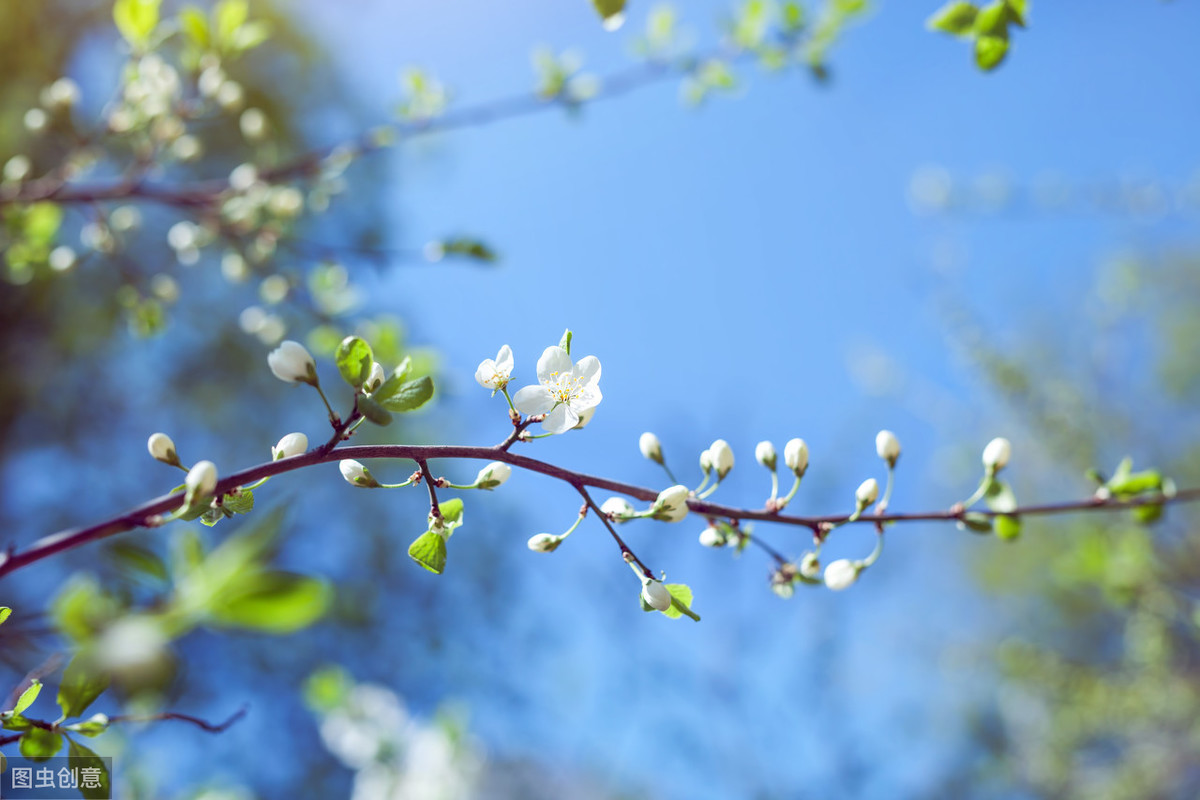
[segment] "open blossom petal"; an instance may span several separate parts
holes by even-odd
[[[501,389],[509,383],[514,366],[514,358],[510,347],[506,344],[501,347],[495,359],[486,359],[481,362],[475,373],[475,378],[481,386],[497,391]]]
[[[588,356],[573,364],[569,355],[563,347],[551,346],[544,351],[537,364],[538,385],[525,386],[514,395],[513,401],[518,412],[528,415],[547,414],[542,427],[549,433],[564,433],[590,418],[589,412],[603,399],[598,384],[601,371],[600,361],[593,356]]]
[[[514,404],[518,412],[527,415],[546,413],[553,407],[555,401],[546,387],[538,385],[531,385],[518,390],[513,397]]]

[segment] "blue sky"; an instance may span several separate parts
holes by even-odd
[[[914,172],[943,167],[959,184],[997,174],[1024,188],[1054,173],[1072,187],[1152,179],[1178,189],[1195,173],[1200,91],[1190,32],[1200,29],[1195,5],[1034,4],[1029,31],[1017,32],[1009,62],[992,75],[975,71],[966,45],[922,30],[933,3],[885,3],[832,53],[833,84],[819,87],[804,74],[768,75],[748,66],[739,95],[687,110],[671,82],[586,109],[580,120],[552,112],[403,145],[382,163],[393,185],[394,246],[414,246],[454,231],[478,234],[504,254],[494,271],[450,264],[395,268],[376,286],[377,309],[402,312],[416,340],[440,347],[445,359],[440,419],[463,442],[492,442],[506,432],[505,410],[470,379],[477,363],[506,342],[516,351],[519,385],[532,378],[537,354],[570,326],[577,354],[601,358],[605,399],[589,430],[524,447],[529,455],[651,486],[665,481],[636,451],[641,431],[656,431],[677,471],[694,477],[697,454],[718,436],[732,442],[739,465],[718,499],[752,506],[762,501],[767,481],[752,459],[755,441],[803,436],[813,449],[813,466],[797,510],[844,511],[859,480],[882,474],[872,446],[875,430],[893,428],[906,446],[894,508],[943,507],[971,492],[978,449],[994,435],[1011,435],[1020,460],[1037,446],[982,390],[950,339],[942,301],[957,297],[1004,342],[1030,320],[1050,320],[1069,349],[1092,320],[1080,298],[1107,257],[1127,249],[1195,245],[1195,209],[1148,217],[1080,208],[1057,214],[1016,204],[999,213],[920,216],[907,200]],[[969,540],[946,526],[896,528],[880,564],[849,593],[802,592],[785,604],[766,590],[766,562],[749,552],[740,561],[696,546],[699,522],[631,527],[629,541],[651,564],[695,588],[701,625],[643,616],[635,605],[636,583],[594,522],[553,556],[513,558],[507,580],[517,587],[505,632],[477,639],[500,668],[487,678],[468,669],[416,703],[463,699],[477,731],[494,752],[536,755],[663,798],[844,796],[888,798],[925,795],[967,752],[964,712],[986,687],[986,674],[962,665],[997,641],[1010,620],[970,580],[970,562],[997,542]],[[465,105],[531,87],[531,46],[579,47],[600,75],[628,63],[628,37],[645,21],[646,5],[634,2],[624,31],[604,35],[585,2],[407,3],[361,0],[353,9],[313,2],[305,10],[364,104],[385,109],[397,95],[398,70],[415,63],[444,79]],[[487,530],[519,550],[530,533],[565,529],[577,505],[568,490],[519,474],[504,491],[468,503],[477,519],[519,510],[520,530]],[[721,3],[688,3],[684,19],[703,41],[711,40]],[[871,536],[865,531],[838,533],[827,553],[865,556]],[[804,548],[801,533],[779,529],[771,542],[796,555]],[[454,570],[429,584],[434,597],[456,591]]]

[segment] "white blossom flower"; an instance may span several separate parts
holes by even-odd
[[[734,457],[733,452],[728,442],[722,439],[718,439],[713,442],[709,449],[713,467],[717,470],[718,480],[722,480],[731,470],[734,464]]]
[[[526,415],[547,414],[542,426],[548,433],[559,434],[571,429],[578,423],[582,413],[596,406],[603,399],[598,383],[601,373],[600,361],[593,356],[587,356],[574,364],[564,348],[552,345],[544,351],[537,364],[538,384],[523,387],[512,398],[518,412]]]
[[[661,443],[657,436],[651,432],[644,432],[639,439],[639,448],[642,456],[659,464],[663,464],[663,459]]]
[[[303,433],[295,432],[286,435],[280,439],[276,446],[272,448],[272,456],[273,460],[277,460],[303,454],[308,450],[308,441],[307,436]]]
[[[758,462],[769,470],[774,470],[777,462],[777,454],[772,442],[768,441],[762,441],[757,444],[755,450],[755,457]]]
[[[672,603],[672,597],[663,583],[657,580],[642,576],[642,597],[648,605],[659,611],[664,611],[670,608]]]
[[[845,590],[855,583],[862,568],[861,563],[845,559],[839,559],[829,564],[826,568],[824,574],[824,582],[829,589],[836,591]]]
[[[1006,438],[998,437],[990,441],[983,451],[982,458],[983,465],[991,473],[997,472],[1006,466],[1011,456],[1011,443]]]
[[[878,496],[879,490],[878,482],[873,478],[869,478],[861,483],[855,493],[856,501],[860,508],[865,509],[874,503]]]
[[[500,486],[507,481],[511,474],[512,470],[508,464],[502,462],[494,461],[484,466],[478,473],[475,484],[477,488],[490,490]]]
[[[189,495],[194,496],[208,496],[214,492],[218,479],[217,471],[214,462],[207,460],[202,460],[194,465],[189,471],[185,480],[185,486]]]
[[[364,387],[368,392],[372,392],[379,388],[383,383],[385,379],[385,373],[383,367],[379,362],[375,361],[372,365],[370,372]]]
[[[345,480],[354,486],[364,488],[379,488],[379,483],[365,466],[356,460],[344,459],[339,462],[339,469]]]
[[[514,363],[512,351],[509,345],[505,344],[499,350],[495,359],[485,359],[479,365],[475,374],[476,381],[483,387],[492,389],[493,394],[502,389],[510,382]]]
[[[179,465],[179,461],[175,445],[172,439],[164,433],[159,432],[153,434],[149,437],[147,445],[149,452],[153,458],[169,465]]]
[[[563,541],[563,537],[546,533],[541,533],[533,536],[528,540],[527,545],[531,551],[547,553],[556,550]]]
[[[575,425],[573,429],[584,429],[594,416],[596,411],[596,407],[591,408],[586,410],[579,414],[579,422]]]
[[[303,382],[316,385],[316,364],[312,356],[303,345],[292,340],[285,340],[274,350],[268,356],[268,363],[273,374],[278,378],[286,382]]]
[[[723,547],[726,543],[724,535],[715,527],[709,526],[702,531],[699,536],[699,541],[701,545],[708,547]]]
[[[900,454],[901,447],[897,437],[889,430],[884,429],[878,432],[876,439],[876,449],[878,456],[893,467]]]
[[[617,497],[611,497],[601,505],[601,512],[613,518],[617,521],[624,521],[622,517],[628,517],[634,514],[635,510],[629,502],[623,498]]]
[[[657,497],[651,509],[654,519],[671,522],[679,522],[687,516],[689,509],[687,503],[689,491],[685,485],[675,485],[661,491]]]
[[[786,443],[784,453],[785,465],[799,477],[805,473],[809,460],[809,452],[806,442],[799,438],[793,438]]]

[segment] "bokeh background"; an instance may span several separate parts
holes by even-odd
[[[360,301],[330,322],[306,314],[301,291],[277,305],[289,337],[385,319],[437,378],[437,404],[363,441],[492,444],[510,430],[504,404],[472,381],[477,362],[509,343],[517,356],[516,387],[533,378],[537,355],[571,327],[575,353],[601,359],[604,400],[587,430],[520,446],[523,454],[656,488],[667,479],[637,452],[638,434],[655,431],[681,480],[699,482],[698,454],[719,436],[733,445],[738,465],[714,499],[755,507],[770,487],[752,452],[756,441],[806,438],[813,460],[794,511],[849,512],[858,482],[883,475],[872,437],[887,427],[903,442],[894,510],[943,509],[975,489],[980,448],[997,434],[1013,440],[1012,482],[1023,502],[1086,497],[1088,466],[1109,472],[1125,454],[1196,486],[1196,338],[1200,98],[1191,34],[1200,24],[1194,5],[1099,2],[1078,7],[1036,3],[1005,65],[981,74],[965,44],[923,29],[933,4],[881,2],[850,25],[828,57],[829,79],[738,62],[736,89],[688,106],[675,78],[572,111],[559,108],[405,141],[352,164],[327,214],[301,223],[263,269],[300,276],[324,260],[345,266]],[[424,523],[424,491],[371,493],[347,487],[332,465],[278,478],[258,493],[259,506],[284,509],[277,563],[331,580],[337,598],[324,621],[288,637],[199,629],[179,640],[167,707],[217,720],[250,702],[249,716],[219,736],[168,722],[98,738],[128,797],[535,797],[606,798],[1191,797],[1198,791],[1194,519],[1180,507],[1149,528],[1120,515],[1029,520],[1018,544],[924,523],[892,528],[884,556],[850,592],[802,591],[784,601],[769,591],[765,557],[699,547],[700,522],[630,524],[621,531],[645,561],[693,589],[701,624],[644,614],[620,554],[594,519],[549,557],[524,548],[530,534],[565,530],[579,506],[570,488],[520,472],[497,493],[470,495],[442,577],[417,569],[405,551]],[[145,456],[144,439],[157,429],[172,433],[185,460],[212,458],[225,472],[257,462],[289,430],[321,440],[327,423],[315,394],[276,382],[266,369],[267,344],[246,333],[245,308],[265,306],[258,281],[224,281],[220,243],[181,267],[165,238],[180,211],[145,206],[141,231],[122,257],[84,256],[71,274],[4,287],[0,510],[8,543],[103,517],[172,487],[174,476]],[[587,2],[358,3],[252,4],[277,31],[236,73],[281,136],[278,152],[247,146],[233,124],[214,123],[203,178],[339,142],[392,117],[402,68],[419,64],[451,87],[452,107],[481,104],[533,89],[532,47],[577,48],[598,77],[627,68],[650,9],[635,2],[621,31],[605,33]],[[98,113],[123,64],[105,4],[12,2],[0,144],[9,155],[39,146],[18,121],[42,85],[65,73],[82,85],[81,117]],[[132,577],[117,545],[103,544],[22,571],[4,580],[4,603],[44,609],[71,575],[90,574],[134,603],[152,603],[164,588]],[[121,258],[136,273],[172,275],[182,291],[153,336],[133,331],[117,295]],[[11,683],[62,644],[36,618],[3,644]],[[680,14],[698,49],[719,43],[728,5],[694,0]],[[483,239],[501,256],[495,263],[426,259],[426,242],[459,235]],[[874,543],[870,530],[844,529],[830,539],[824,558],[863,557]],[[794,557],[806,550],[805,531],[760,526],[755,532]],[[166,529],[121,537],[166,554],[178,532]],[[440,463],[438,470],[466,483],[477,465]],[[333,664],[319,684],[338,701],[322,707],[309,676]],[[402,481],[411,466],[375,464],[380,479]],[[75,208],[63,228],[76,233],[91,218]],[[243,521],[198,533],[215,544]]]

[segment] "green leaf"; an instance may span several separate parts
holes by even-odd
[[[991,516],[977,512],[966,512],[958,523],[959,529],[968,530],[976,533],[989,534],[993,531],[993,522]]]
[[[319,668],[305,681],[304,696],[307,705],[322,714],[330,712],[342,706],[347,700],[354,684],[345,669],[336,665]]]
[[[1006,0],[1009,21],[1023,28],[1025,28],[1027,22],[1028,4],[1028,0]]]
[[[382,426],[386,426],[390,424],[393,419],[391,414],[378,402],[373,397],[359,396],[357,403],[358,409],[364,417],[373,423]]]
[[[958,36],[966,36],[971,34],[979,9],[972,3],[961,0],[952,0],[937,11],[927,19],[926,26],[929,30],[943,32]]]
[[[68,736],[68,754],[70,759],[69,764],[73,767],[97,769],[100,780],[95,783],[99,784],[91,788],[83,788],[82,781],[79,791],[84,798],[95,798],[102,799],[112,797],[111,788],[111,778],[103,760],[94,752],[85,746],[76,742]]]
[[[804,10],[801,4],[792,0],[790,0],[782,5],[782,28],[785,33],[794,34],[803,29],[804,23]]]
[[[1021,531],[1021,523],[1019,517],[1011,515],[1003,514],[996,517],[994,521],[996,536],[1000,539],[1006,541],[1013,541],[1019,538]]]
[[[444,240],[440,242],[442,254],[462,257],[487,263],[492,263],[498,260],[498,254],[488,245],[484,242],[479,240],[465,237],[457,237]]]
[[[23,731],[31,729],[33,726],[30,720],[23,716],[18,714],[12,714],[12,712],[4,712],[0,714],[0,724],[5,730]]]
[[[570,329],[566,329],[560,339],[559,347],[563,349],[568,355],[570,354],[572,341],[573,337],[573,333]]]
[[[58,631],[76,641],[85,641],[121,613],[121,607],[115,598],[103,591],[94,578],[86,575],[78,575],[67,583],[51,603],[51,613]]]
[[[0,606],[0,625],[8,619],[11,614],[11,608],[6,606]]]
[[[214,9],[214,18],[215,38],[217,43],[222,46],[230,46],[233,42],[234,34],[248,18],[249,8],[246,0],[221,0]]]
[[[61,750],[63,737],[59,733],[31,726],[21,737],[19,748],[22,755],[28,760],[38,762],[45,761],[54,756]]]
[[[1002,0],[996,0],[981,9],[975,19],[972,28],[973,32],[979,36],[993,36],[1007,38],[1008,18],[1009,11],[1006,3]]]
[[[984,498],[986,504],[992,511],[1007,513],[1016,509],[1018,505],[1014,494],[1009,486],[1001,480],[993,479],[989,485]]]
[[[308,627],[325,614],[332,598],[332,590],[326,582],[312,577],[281,571],[267,571],[245,576],[233,584],[211,604],[211,619],[220,625],[276,634],[287,634]]]
[[[114,21],[123,38],[136,49],[141,49],[146,45],[158,24],[160,0],[116,0],[113,10]]]
[[[684,584],[666,584],[665,587],[672,598],[672,605],[662,613],[670,618],[678,618],[684,614],[696,621],[700,621],[700,617],[692,611],[690,607],[693,599],[693,595],[690,587]]]
[[[392,397],[404,383],[407,376],[412,371],[412,360],[410,356],[406,356],[379,388],[371,394],[372,399],[381,402]]]
[[[240,488],[237,492],[225,494],[222,498],[221,507],[227,511],[236,514],[247,514],[254,509],[254,497],[252,489]]]
[[[64,726],[65,730],[80,733],[89,737],[94,737],[103,733],[109,728],[110,722],[108,716],[102,713],[93,714],[89,719],[79,722]]]
[[[594,7],[601,18],[607,22],[611,21],[623,14],[626,4],[626,0],[592,0]]]
[[[1162,490],[1163,480],[1161,473],[1156,470],[1146,470],[1133,473],[1126,470],[1123,474],[1123,478],[1119,480],[1115,475],[1107,484],[1112,494],[1117,495],[1131,496],[1149,492],[1158,492]]]
[[[91,659],[77,653],[66,668],[58,689],[57,700],[65,718],[79,717],[109,686],[109,676],[91,665]]]
[[[343,339],[336,350],[335,361],[338,369],[344,380],[356,389],[362,386],[369,376],[374,359],[372,351],[368,343],[360,337],[351,335]]]
[[[201,9],[190,5],[182,8],[179,13],[179,21],[181,29],[194,46],[203,50],[208,49],[210,42],[210,35],[208,19]]]
[[[155,553],[147,548],[130,542],[123,541],[109,545],[108,554],[116,563],[119,568],[126,572],[148,576],[156,580],[166,582],[169,578],[168,570],[164,561]]]
[[[975,58],[978,67],[986,72],[993,69],[1003,61],[1008,51],[1009,44],[1007,36],[980,35],[975,41]]]
[[[442,574],[446,560],[446,544],[441,534],[431,530],[418,537],[410,546],[408,553],[411,558],[424,568],[436,574]]]
[[[40,693],[43,684],[38,680],[34,679],[29,686],[22,692],[13,708],[10,710],[13,715],[20,715],[35,701]]]
[[[439,504],[439,509],[445,523],[458,523],[461,521],[464,504],[462,498],[452,498]]]
[[[271,34],[271,27],[266,21],[252,21],[244,24],[235,31],[232,42],[233,49],[240,52],[247,51],[256,47],[268,40]]]
[[[1163,513],[1163,504],[1148,504],[1133,508],[1132,513],[1134,520],[1142,524],[1148,524],[1156,521],[1162,517]]]
[[[415,380],[403,383],[397,390],[394,395],[385,400],[380,404],[387,410],[397,412],[405,412],[413,410],[423,405],[431,399],[434,389],[432,379],[428,376],[424,376]]]

